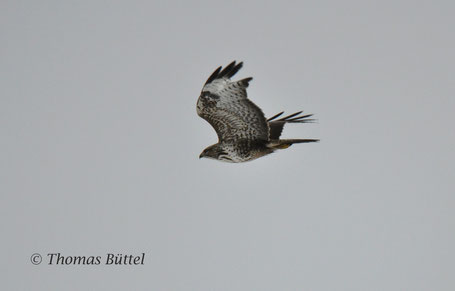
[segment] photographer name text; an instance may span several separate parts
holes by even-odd
[[[95,256],[73,256],[63,255],[60,253],[47,253],[47,261],[48,265],[144,265],[145,257],[145,253],[137,254],[130,254],[108,253],[102,256],[99,255]]]

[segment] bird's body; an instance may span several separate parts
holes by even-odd
[[[244,63],[233,62],[223,69],[220,67],[210,76],[204,86],[197,102],[197,111],[198,115],[209,122],[218,134],[218,143],[208,147],[201,153],[200,157],[206,157],[228,162],[236,163],[249,161],[271,153],[278,149],[284,149],[295,143],[306,143],[319,141],[314,139],[279,139],[285,123],[303,123],[313,121],[307,118],[312,114],[303,115],[299,112],[277,120],[282,112],[267,120],[261,109],[248,99],[246,89],[253,78],[248,78],[237,81],[231,81],[230,78],[238,72]]]

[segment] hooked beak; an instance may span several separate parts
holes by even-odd
[[[199,156],[199,160],[200,159],[204,157],[204,154],[202,152]]]

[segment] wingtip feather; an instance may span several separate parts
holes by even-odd
[[[205,85],[210,83],[216,79],[223,78],[223,77],[230,78],[236,74],[243,66],[243,62],[240,62],[236,64],[236,61],[234,60],[224,68],[221,66],[216,69],[210,76],[207,80],[205,84]],[[248,80],[247,81],[247,82],[251,80],[252,79]]]
[[[273,116],[266,120],[268,121],[272,121],[283,114],[285,112],[283,111]]]
[[[205,84],[207,84],[211,82],[217,78],[218,78],[218,76],[222,68],[222,66],[219,66],[210,76],[207,80]]]

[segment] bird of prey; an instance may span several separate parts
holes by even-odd
[[[199,158],[209,158],[221,161],[236,163],[250,161],[274,152],[279,149],[285,149],[295,143],[304,143],[317,142],[317,139],[279,139],[285,123],[307,123],[313,121],[310,114],[302,115],[303,110],[277,120],[284,112],[279,113],[267,119],[260,108],[247,98],[246,89],[252,79],[251,77],[236,81],[230,80],[243,66],[242,61],[238,64],[234,61],[223,69],[219,67],[212,73],[204,85],[197,102],[197,114],[210,123],[218,135],[218,142],[204,149]]]

